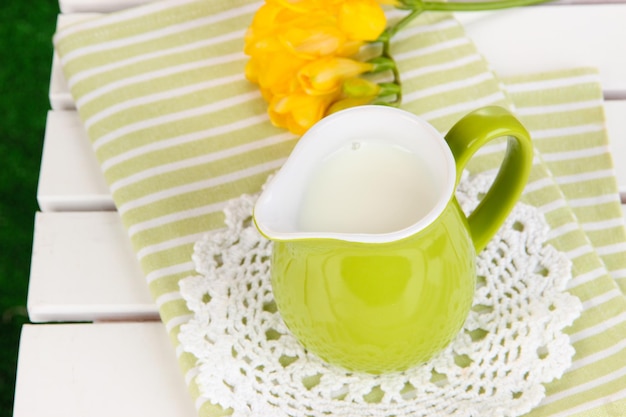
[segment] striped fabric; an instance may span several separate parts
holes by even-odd
[[[68,27],[55,35],[55,45],[78,109],[161,314],[201,417],[229,414],[203,399],[195,382],[195,357],[181,350],[177,337],[180,326],[191,317],[178,292],[178,280],[194,273],[191,256],[194,242],[204,233],[222,226],[224,202],[241,194],[257,192],[269,174],[282,164],[298,138],[272,126],[266,116],[266,106],[255,87],[244,80],[243,34],[260,2],[245,0],[169,0],[97,18]],[[626,236],[603,123],[602,100],[597,74],[589,69],[500,80],[496,77],[455,20],[443,14],[428,14],[401,32],[394,41],[393,52],[402,73],[405,109],[422,115],[443,133],[464,114],[483,105],[498,104],[514,109],[533,134],[538,153],[523,200],[540,208],[551,226],[551,243],[571,257],[575,271],[570,290],[584,302],[585,311],[569,332],[577,352],[572,367],[562,378],[546,387],[547,397],[530,416],[626,416]],[[496,144],[486,148],[472,163],[472,171],[495,170],[503,146]]]
[[[536,161],[550,174],[550,181],[535,178],[527,187],[523,198],[541,210],[551,226],[550,243],[567,254],[573,263],[573,279],[567,288],[583,302],[584,312],[568,333],[577,352],[572,365],[562,379],[547,386],[547,398],[530,415],[571,416],[615,416],[626,415],[626,338],[626,318],[624,290],[617,282],[624,284],[623,275],[626,264],[624,224],[603,122],[602,96],[597,73],[592,70],[578,70],[555,74],[543,74],[538,77],[520,77],[506,80],[506,87],[516,106],[517,113],[529,130],[540,154]]]

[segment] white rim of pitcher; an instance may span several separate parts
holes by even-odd
[[[271,240],[280,241],[327,239],[356,243],[388,243],[407,238],[425,229],[440,216],[453,198],[456,185],[456,163],[452,153],[443,135],[438,131],[426,120],[404,109],[381,105],[363,105],[342,110],[325,117],[312,126],[299,140],[285,163],[274,176],[272,183],[283,173],[283,167],[295,160],[305,151],[305,144],[316,132],[335,119],[349,116],[348,113],[359,112],[373,108],[377,111],[387,111],[393,113],[400,113],[418,123],[426,130],[432,133],[433,140],[436,140],[449,167],[450,176],[446,180],[444,188],[436,202],[428,213],[406,228],[384,233],[352,233],[330,232],[308,232],[303,231],[285,232],[269,230],[257,221],[257,207],[264,203],[265,199],[270,198],[269,194],[263,192],[255,204],[252,217],[256,227],[262,235]],[[272,188],[268,183],[267,189]]]

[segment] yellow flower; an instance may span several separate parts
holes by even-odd
[[[270,118],[275,125],[286,128],[292,133],[300,135],[305,133],[309,128],[323,117],[331,103],[337,99],[339,93],[334,93],[323,95],[310,95],[302,91],[287,95],[274,97],[270,102],[268,111]]]
[[[246,66],[246,77],[252,82],[258,84],[265,99],[270,103],[268,112],[273,123],[300,135],[313,124],[326,115],[332,103],[342,98],[342,86],[345,81],[372,70],[375,66],[352,58],[365,43],[376,40],[385,29],[386,19],[380,4],[375,0],[268,0],[256,13],[246,34],[244,51],[250,58]]]
[[[269,103],[268,114],[275,125],[284,127],[300,135],[325,115],[344,108],[371,103],[398,106],[402,99],[400,74],[390,51],[390,41],[396,34],[424,11],[471,11],[498,9],[544,2],[546,0],[501,0],[472,2],[405,0],[266,0],[255,15],[245,37],[244,51],[250,58],[245,69],[246,79],[258,85],[264,99]],[[365,44],[376,41],[381,45],[379,56],[362,63],[355,57]],[[388,29],[382,5],[410,11]],[[366,73],[383,73],[377,84],[367,80]]]
[[[386,18],[382,9],[377,1],[373,0],[368,1],[358,0],[348,0],[340,2],[338,18],[339,25],[344,32],[352,39],[368,41],[375,41],[385,28],[386,24]]]
[[[324,57],[306,64],[299,70],[297,75],[300,85],[307,94],[316,95],[332,93],[340,90],[344,81],[366,72],[371,71],[375,65],[368,63],[354,60],[349,58],[333,57]]]

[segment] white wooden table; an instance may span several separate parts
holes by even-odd
[[[56,59],[53,64],[50,89],[51,110],[48,115],[38,194],[40,211],[36,216],[28,310],[32,324],[24,327],[20,348],[14,417],[143,416],[194,416],[195,409],[178,367],[176,356],[146,285],[76,112]],[[606,118],[622,200],[626,202],[626,130],[626,0],[604,3],[562,3],[504,11],[459,15],[469,35],[500,75],[585,66],[599,67],[606,100]],[[58,24],[62,25],[91,13],[107,12],[148,2],[144,0],[60,0],[61,13]]]

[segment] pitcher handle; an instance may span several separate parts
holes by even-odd
[[[453,126],[445,137],[455,158],[457,171],[456,184],[458,185],[463,169],[477,150],[492,140],[502,137],[508,136],[507,149],[500,169],[490,189],[476,208],[468,217],[468,221],[471,234],[477,253],[481,251],[495,234],[503,223],[521,195],[526,184],[532,167],[533,155],[533,146],[529,134],[522,124],[506,109],[496,106],[488,106],[468,114]]]

